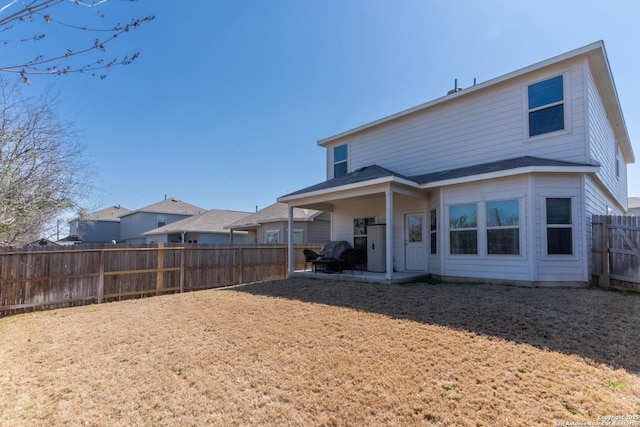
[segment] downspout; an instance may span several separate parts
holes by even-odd
[[[390,186],[389,189],[385,191],[386,201],[386,222],[387,224],[385,228],[386,234],[386,273],[385,278],[388,280],[392,279],[393,265],[393,248],[394,244],[393,239],[393,227],[394,223],[393,214],[393,192]]]
[[[182,231],[181,234],[181,243],[184,244],[185,242],[185,231]]]
[[[294,208],[289,205],[288,208],[288,240],[287,244],[288,248],[288,270],[290,274],[294,273],[294,260],[293,255],[294,257],[293,242],[293,210]]]

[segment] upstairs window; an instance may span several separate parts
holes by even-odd
[[[347,144],[334,147],[333,151],[333,155],[334,173],[333,177],[336,178],[347,174],[348,168],[348,147]]]
[[[565,129],[564,116],[564,98],[563,77],[562,75],[537,83],[528,86],[528,103],[529,137]]]
[[[157,228],[162,227],[166,225],[166,216],[161,214],[158,214],[157,217]]]

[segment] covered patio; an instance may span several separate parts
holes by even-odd
[[[293,208],[315,209],[333,213],[332,224],[335,220],[336,206],[340,205],[343,209],[347,205],[354,207],[368,206],[372,203],[379,203],[382,208],[377,216],[377,224],[386,225],[384,232],[384,239],[387,243],[384,252],[384,271],[364,272],[361,281],[378,281],[391,282],[412,280],[417,277],[426,277],[426,271],[404,271],[394,268],[394,245],[398,243],[395,234],[402,230],[402,223],[394,207],[396,198],[401,197],[427,202],[428,192],[419,188],[419,184],[403,176],[376,165],[372,165],[357,170],[347,175],[332,179],[279,198],[279,202],[287,203],[289,208],[289,230],[293,229]],[[332,240],[349,240],[354,237],[343,225],[338,231],[334,223],[332,227]],[[289,233],[288,245],[290,261],[288,271],[290,276],[308,273],[295,271],[293,263],[293,243],[291,233]],[[359,272],[352,275],[348,273],[332,273],[333,277],[357,277]]]

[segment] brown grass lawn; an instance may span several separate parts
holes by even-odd
[[[103,425],[125,426],[278,425],[394,425],[517,426],[577,422],[604,423],[604,416],[632,416],[640,413],[640,295],[593,290],[557,290],[469,284],[460,285],[440,284],[380,285],[309,279],[291,279],[228,288],[29,314],[0,319],[0,426]]]

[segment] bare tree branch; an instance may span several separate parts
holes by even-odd
[[[12,30],[14,24],[33,23],[37,18],[48,25],[80,32],[102,34],[103,36],[94,37],[90,36],[81,48],[73,49],[67,47],[59,48],[58,53],[50,55],[40,54],[32,58],[28,58],[15,64],[0,65],[0,72],[17,73],[25,83],[29,83],[28,75],[61,75],[73,73],[85,73],[102,78],[106,77],[105,71],[117,65],[128,65],[139,57],[139,51],[122,57],[118,56],[106,60],[104,56],[108,45],[114,43],[116,39],[138,28],[143,24],[151,21],[156,17],[149,15],[139,18],[133,18],[125,23],[117,23],[100,28],[95,26],[79,25],[55,17],[50,13],[52,9],[57,10],[64,4],[71,4],[84,7],[95,11],[100,20],[107,16],[97,7],[107,4],[113,0],[82,1],[78,0],[13,0],[0,8],[0,32],[8,32]],[[0,44],[6,46],[30,42],[40,42],[46,39],[48,32],[36,33],[26,37],[20,37],[14,40],[0,39]],[[80,64],[73,60],[77,57],[86,57],[93,52],[99,54],[88,63]],[[137,0],[128,0],[132,2]],[[7,15],[3,16],[6,11]]]

